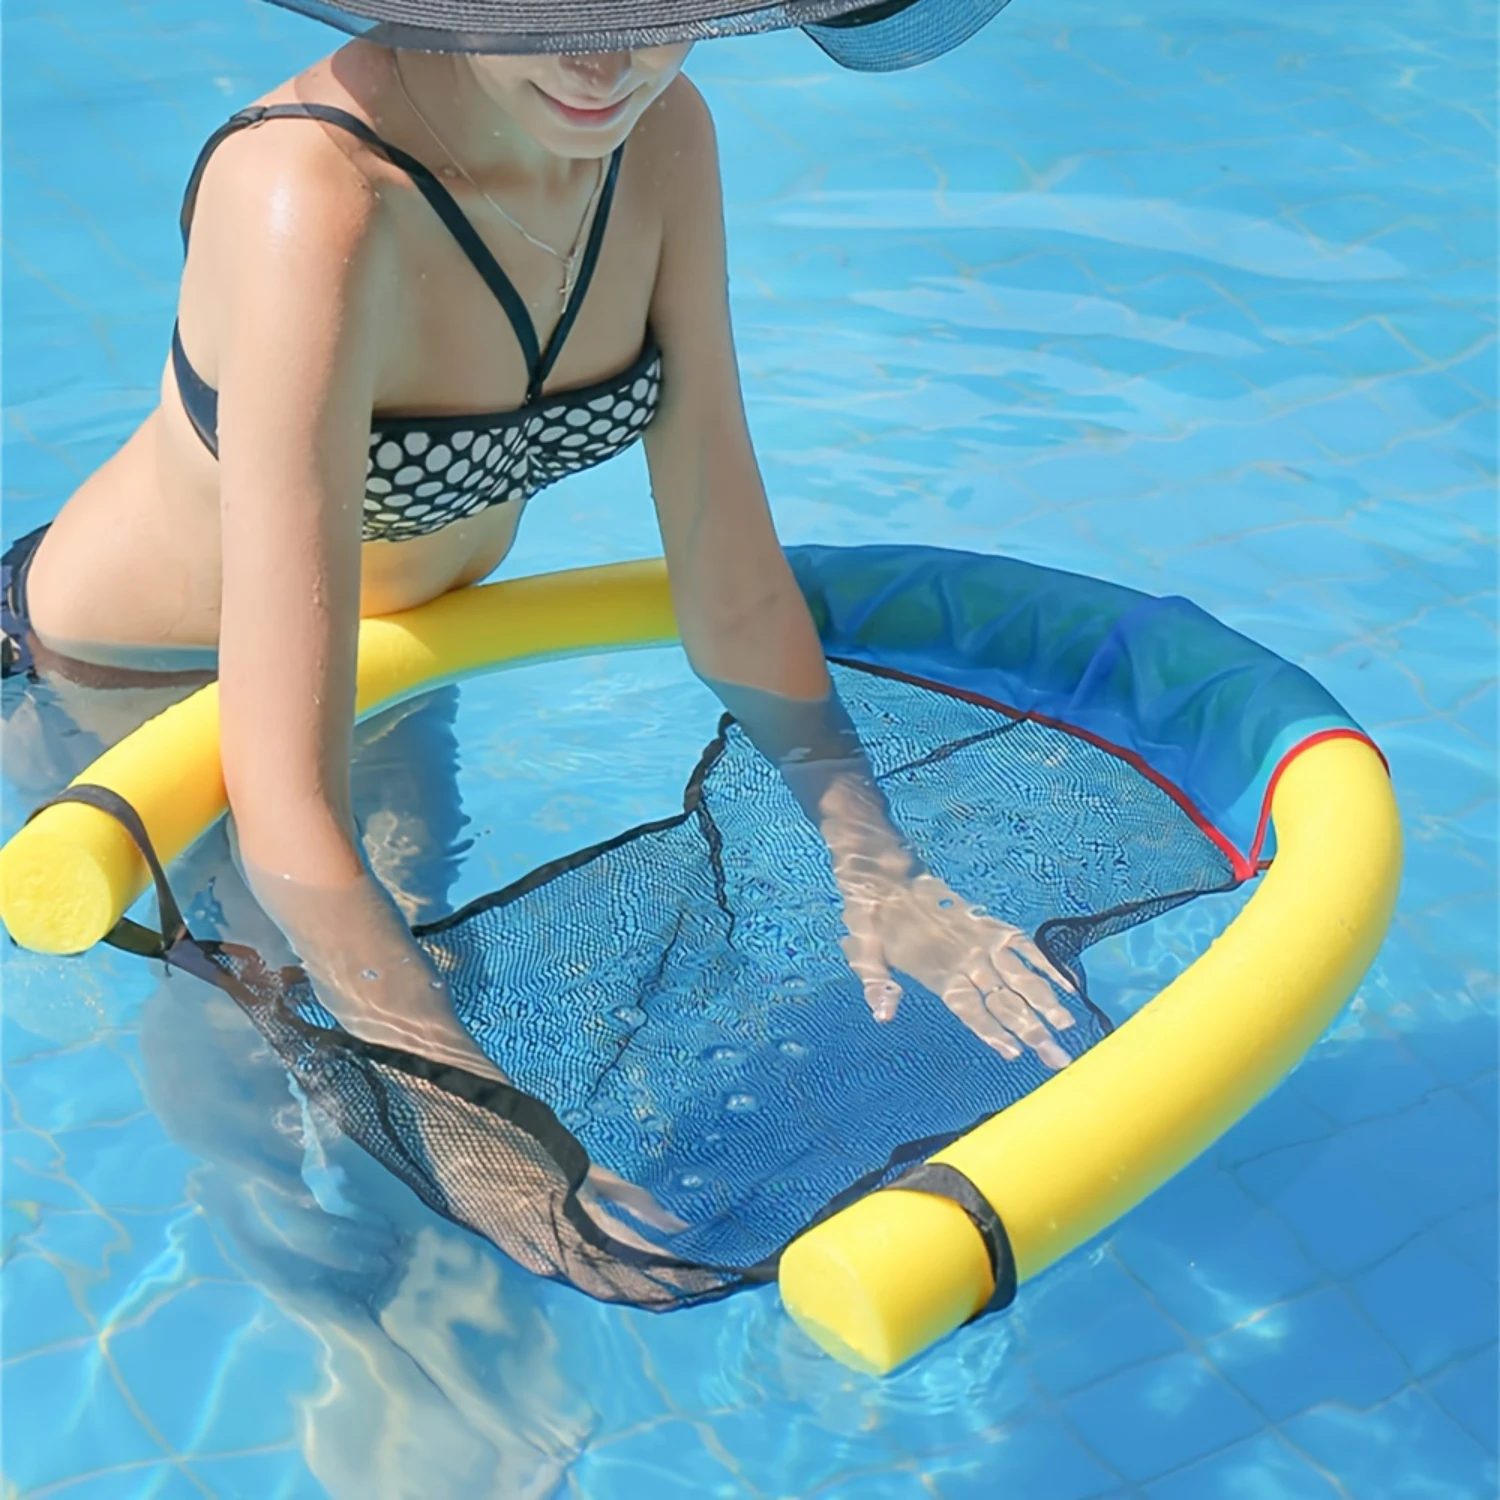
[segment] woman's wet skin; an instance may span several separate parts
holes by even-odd
[[[345,133],[308,121],[266,121],[222,141],[201,181],[178,312],[184,350],[220,400],[217,463],[184,412],[169,365],[160,407],[65,506],[32,563],[33,620],[41,640],[122,663],[134,653],[217,652],[223,768],[250,884],[342,1020],[358,1033],[491,1070],[461,1029],[445,987],[368,868],[354,828],[348,783],[358,618],[408,608],[486,576],[510,551],[522,506],[502,503],[409,542],[360,541],[370,416],[510,411],[523,402],[529,377],[518,341],[495,297],[407,175]],[[737,685],[749,730],[769,704],[830,702],[830,684],[815,629],[778,544],[745,421],[726,298],[727,266],[716,150],[708,110],[680,72],[686,46],[585,57],[487,57],[393,53],[357,41],[265,97],[264,103],[321,102],[350,112],[434,169],[512,280],[544,345],[564,309],[557,248],[574,246],[596,200],[602,161],[629,137],[595,275],[545,389],[581,388],[630,366],[650,329],[663,351],[663,396],[645,447],[679,623],[690,662],[706,681]],[[830,842],[850,924],[846,952],[878,1020],[894,1012],[894,964],[933,988],[981,1039],[1003,1051],[1031,1046],[1052,1067],[1067,1061],[1046,1027],[1067,1022],[1023,936],[934,886],[890,823],[855,743],[805,809]]]

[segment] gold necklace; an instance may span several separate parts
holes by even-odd
[[[600,159],[597,179],[584,210],[572,247],[566,254],[531,232],[484,189],[462,163],[412,97],[401,70],[398,52],[392,51],[394,71],[398,86],[409,108],[423,126],[453,167],[488,204],[502,220],[529,243],[558,261],[562,268],[562,278],[559,291],[562,306],[566,308],[575,285],[586,234],[605,180],[605,163]]]

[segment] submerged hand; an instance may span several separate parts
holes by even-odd
[[[661,1247],[644,1239],[620,1219],[617,1211],[622,1210],[660,1233],[669,1234],[681,1232],[689,1227],[687,1223],[661,1205],[648,1190],[629,1182],[596,1163],[591,1163],[586,1177],[579,1191],[579,1199],[592,1218],[616,1238],[643,1250],[658,1251]]]
[[[335,979],[309,965],[308,972],[318,998],[347,1032],[361,1040],[415,1054],[495,1082],[510,1083],[509,1078],[480,1048],[456,1016],[446,985],[420,957],[401,955],[384,971],[366,965],[356,976],[340,975]]]
[[[1048,1068],[1063,1069],[1071,1059],[1051,1033],[1071,1028],[1074,1019],[1052,989],[1072,992],[1072,986],[1024,932],[973,907],[938,877],[877,856],[835,858],[835,874],[844,897],[847,934],[841,945],[877,1022],[894,1017],[902,990],[890,971],[898,968],[939,996],[953,1014],[981,1040],[1008,1059],[1017,1059],[1029,1048]]]

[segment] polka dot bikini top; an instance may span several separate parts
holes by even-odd
[[[634,442],[653,418],[660,401],[661,355],[649,333],[641,353],[628,368],[591,386],[545,395],[542,388],[574,323],[597,262],[624,148],[618,148],[610,161],[574,289],[546,349],[541,348],[524,301],[447,189],[423,163],[377,136],[362,120],[338,108],[320,105],[257,106],[234,115],[204,145],[190,178],[180,220],[185,248],[201,176],[213,151],[228,135],[271,118],[311,118],[345,129],[411,177],[505,310],[525,357],[529,380],[525,403],[512,411],[451,416],[373,417],[363,507],[363,539],[398,541],[428,535],[497,504],[523,501],[552,482],[611,458]],[[184,410],[206,446],[217,457],[217,392],[192,369],[176,327],[171,345],[174,372]]]

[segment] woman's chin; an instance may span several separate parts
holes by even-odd
[[[574,110],[533,85],[523,108],[515,110],[515,116],[540,146],[557,156],[574,159],[595,159],[609,157],[627,138],[642,112],[641,105],[633,98],[624,99],[616,108],[597,111]]]

